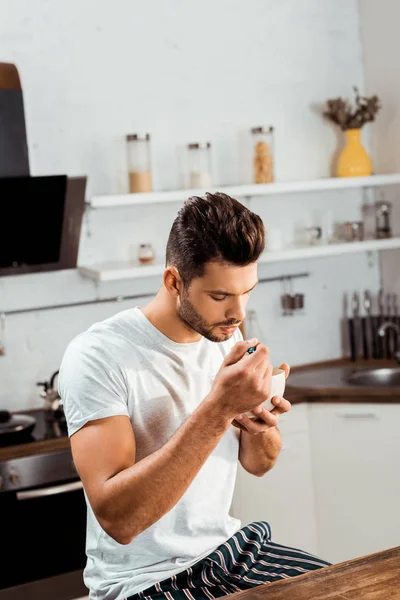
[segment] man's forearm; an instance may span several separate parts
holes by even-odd
[[[262,476],[273,467],[279,455],[282,445],[282,440],[281,435],[277,427],[273,427],[267,431],[256,435],[252,435],[243,430],[241,431],[239,460],[243,467],[249,472],[257,476]]]
[[[116,474],[105,483],[101,505],[97,515],[102,526],[116,540],[123,544],[129,543],[135,537],[156,522],[177,504],[207,459],[231,424],[231,420],[222,414],[217,405],[205,400],[163,447],[132,466]]]

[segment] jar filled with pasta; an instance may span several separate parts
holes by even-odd
[[[273,141],[274,129],[271,125],[266,127],[256,127],[251,129],[253,145],[253,161],[254,183],[261,184],[270,183],[274,181],[274,152]]]

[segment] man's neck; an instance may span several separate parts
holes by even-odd
[[[153,326],[172,341],[179,343],[192,343],[200,341],[202,337],[200,334],[190,329],[182,320],[177,312],[176,308],[171,302],[165,291],[161,288],[155,299],[141,309],[143,313]]]

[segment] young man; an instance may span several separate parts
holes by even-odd
[[[59,376],[59,389],[67,419],[73,456],[86,493],[88,509],[86,582],[93,600],[114,600],[147,598],[178,599],[211,599],[264,583],[304,573],[328,564],[308,554],[272,543],[269,525],[265,522],[254,523],[242,529],[239,521],[229,516],[238,460],[248,472],[260,477],[273,467],[282,445],[277,425],[280,414],[290,410],[290,403],[282,398],[274,398],[275,409],[270,413],[260,406],[269,394],[272,368],[266,347],[256,340],[242,341],[238,326],[242,323],[249,295],[257,283],[257,260],[264,248],[265,234],[261,219],[234,199],[222,194],[207,194],[206,198],[192,197],[179,212],[169,235],[163,284],[155,299],[146,306],[129,309],[93,326],[70,342],[63,359]],[[253,410],[257,418],[251,421],[244,412]],[[258,346],[252,354],[246,353],[250,346]],[[288,375],[289,365],[282,365]]]

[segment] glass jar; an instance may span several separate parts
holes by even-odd
[[[211,168],[211,143],[207,142],[202,143],[194,143],[188,144],[188,155],[189,177],[189,187],[195,189],[207,189],[212,185]]]
[[[274,129],[271,125],[267,127],[257,127],[251,129],[253,145],[253,156],[254,178],[254,183],[259,184],[274,182],[274,156],[273,137]]]
[[[346,241],[350,242],[359,241],[364,241],[364,225],[363,221],[349,221],[345,223]]]
[[[376,238],[379,239],[391,238],[392,236],[391,217],[392,207],[391,203],[383,201],[378,201],[375,206],[376,214]]]
[[[138,254],[138,258],[139,262],[143,264],[147,264],[153,262],[155,255],[154,249],[150,243],[144,243],[139,245]]]
[[[130,193],[151,192],[152,190],[151,163],[150,158],[150,135],[146,134],[142,135],[138,134],[129,134],[126,136],[128,157],[129,189]]]

